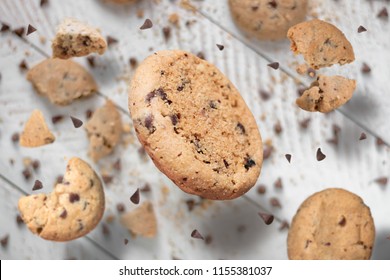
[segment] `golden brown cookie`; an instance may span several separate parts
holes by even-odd
[[[90,141],[89,148],[89,155],[95,162],[109,154],[114,150],[116,146],[119,142],[122,134],[122,123],[120,114],[115,106],[111,100],[107,100],[106,104],[102,107],[96,110],[93,114],[91,118],[86,125],[85,128],[88,134],[89,140]]]
[[[272,40],[285,39],[287,34],[287,30],[292,26],[304,20],[307,12],[307,0],[236,0],[229,0],[229,8],[234,21],[244,32],[259,39]]]
[[[301,97],[296,100],[297,105],[304,110],[309,111],[318,111],[324,113],[329,112],[343,105],[351,99],[356,86],[356,81],[345,78],[341,76],[328,76],[318,75],[317,81],[313,82],[310,88],[304,91]]]
[[[289,259],[306,259],[357,260],[370,259],[375,237],[375,229],[370,210],[364,203],[360,197],[346,190],[334,188],[330,188],[314,194],[308,198],[302,203],[293,219],[288,235],[288,253]]]
[[[18,206],[22,218],[32,232],[44,239],[56,241],[67,241],[75,239],[85,235],[95,228],[101,219],[105,206],[105,198],[102,184],[99,178],[92,168],[85,162],[78,158],[72,158],[69,162],[62,182],[57,184],[54,188],[53,192],[47,195],[43,194],[31,195],[20,198]]]
[[[312,67],[316,69],[327,67],[337,64],[343,65],[344,64],[351,63],[355,58],[352,46],[343,33],[335,26],[322,20],[314,19],[314,20],[303,22],[293,26],[288,31],[287,36],[291,42],[291,50],[296,54],[302,54],[306,62]]]
[[[24,147],[36,147],[41,146],[55,142],[55,136],[51,132],[48,127],[43,116],[42,112],[38,110],[34,110],[26,123],[23,131],[20,137],[20,145]]]
[[[53,58],[67,59],[73,57],[85,56],[91,53],[103,54],[107,48],[107,44],[105,40],[102,36],[99,30],[85,23],[73,18],[65,18],[57,28],[56,35],[52,43]]]
[[[144,202],[134,210],[122,215],[121,220],[122,225],[126,227],[133,235],[137,236],[141,236],[149,238],[155,237],[157,230],[157,223],[154,211],[153,206],[150,202]]]
[[[206,198],[223,200],[236,198],[247,192],[256,182],[262,166],[262,142],[255,119],[236,88],[215,66],[189,53],[179,50],[159,51],[150,56],[138,67],[131,83],[129,95],[129,107],[138,138],[157,167],[184,191],[193,194]]]
[[[71,60],[53,59],[45,59],[45,60],[32,68],[31,68],[27,74],[27,79],[32,83],[39,95],[46,96],[53,103],[59,105],[67,105],[77,99],[89,96],[95,93],[98,89],[98,88],[92,76],[87,71],[87,70],[77,63]]]

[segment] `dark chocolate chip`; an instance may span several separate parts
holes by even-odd
[[[27,30],[26,36],[30,35],[30,34],[35,32],[37,29],[31,25],[29,23]]]
[[[102,227],[102,232],[104,236],[108,236],[110,235],[110,231],[109,227],[105,224],[103,222]]]
[[[149,29],[153,27],[153,24],[151,20],[150,19],[146,19],[142,26],[141,25],[140,30],[142,30]]]
[[[29,180],[30,179],[32,175],[30,170],[27,168],[26,168],[22,171],[23,177],[24,175],[25,180]]]
[[[240,134],[244,134],[246,133],[245,128],[239,121],[236,126],[236,130],[238,130]]]
[[[152,114],[151,114],[147,116],[146,115],[145,122],[145,126],[149,131],[151,134],[155,132],[156,129],[154,125],[153,127],[153,122],[154,118]]]
[[[386,7],[383,7],[379,12],[377,15],[378,19],[379,18],[387,19],[388,17],[388,12]]]
[[[217,102],[213,100],[212,100],[208,102],[210,103],[209,104],[210,108],[214,109],[218,109],[218,102]]]
[[[24,37],[23,36],[25,32],[25,28],[24,27],[20,27],[20,28],[15,29],[14,28],[13,33],[20,37]]]
[[[263,195],[261,194],[265,194],[266,190],[266,186],[264,185],[259,185],[257,188],[257,193]]]
[[[326,157],[326,155],[322,153],[321,148],[318,148],[316,155],[317,161],[321,161],[325,159]]]
[[[121,171],[121,161],[119,158],[118,160],[114,162],[113,167],[115,170],[120,171]]]
[[[367,137],[365,133],[364,132],[362,133],[361,134],[359,138],[360,141],[363,140],[367,139]]]
[[[66,219],[67,215],[67,211],[65,208],[61,214],[60,213],[60,218],[65,219]]]
[[[251,168],[251,167],[256,165],[255,161],[249,157],[249,155],[246,156],[248,157],[246,157],[244,162],[244,166],[246,170],[250,170],[248,169]]]
[[[40,164],[39,160],[33,160],[32,163],[32,167],[34,171],[37,171],[39,169],[40,165]]]
[[[194,199],[187,199],[186,202],[187,207],[189,212],[191,212],[194,208],[196,204]]]
[[[280,178],[279,178],[275,181],[274,186],[276,189],[282,189],[283,187],[282,179]]]
[[[93,56],[88,56],[87,59],[87,61],[90,67],[93,68],[95,67],[95,57]]]
[[[343,216],[342,216],[338,223],[340,226],[345,226],[346,224],[346,218]]]
[[[271,146],[266,145],[263,151],[263,158],[264,160],[269,158],[271,156],[273,149],[273,147]]]
[[[80,196],[76,193],[70,193],[69,196],[69,201],[72,203],[76,202],[80,200]]]
[[[85,113],[85,115],[86,119],[90,119],[92,117],[93,113],[94,112],[90,109],[87,109]]]
[[[24,222],[21,216],[19,215],[16,216],[16,221],[17,225],[21,225],[25,223]]]
[[[40,3],[40,7],[43,7],[48,5],[49,4],[49,0],[41,0]]]
[[[21,71],[25,71],[28,70],[28,66],[25,60],[23,59],[19,64],[19,68]]]
[[[130,58],[129,59],[129,63],[132,69],[134,69],[138,64],[138,62],[136,58],[132,57]]]
[[[137,189],[134,193],[130,198],[130,201],[135,204],[139,204],[140,200],[140,191],[138,187]]]
[[[107,36],[107,46],[109,47],[114,44],[118,43],[118,40],[115,38],[111,36]]]
[[[126,237],[124,240],[124,245],[126,245],[130,242],[129,241]]]
[[[147,183],[143,184],[145,185],[140,189],[140,192],[144,192],[142,193],[146,192],[150,192],[151,190],[151,188],[149,184]]]
[[[196,56],[201,59],[205,60],[205,56],[203,52],[198,52]]]
[[[79,119],[72,116],[70,116],[72,122],[75,128],[78,128],[82,126],[83,124],[83,122]]]
[[[116,208],[119,213],[123,213],[125,210],[125,205],[122,203],[118,203],[116,206]]]
[[[55,115],[57,116],[53,116],[52,119],[52,123],[55,124],[62,120],[63,118],[63,116],[61,115]]]
[[[7,233],[7,235],[3,237],[0,241],[0,243],[3,248],[7,247],[9,240],[9,236]]]
[[[285,157],[290,164],[291,162],[292,155],[290,154],[285,154]]]
[[[307,118],[299,122],[301,128],[303,129],[307,129],[309,125],[311,120],[310,118]]]
[[[102,179],[103,181],[106,185],[112,183],[113,179],[113,176],[105,174],[106,175],[102,175]]]
[[[224,159],[223,158],[223,162],[226,168],[229,168],[229,163]]]
[[[383,139],[379,138],[378,136],[376,139],[376,145],[379,146],[385,145],[385,141],[384,143]]]
[[[277,7],[277,2],[274,0],[268,2],[268,6],[274,9],[278,8]]]
[[[361,72],[364,74],[367,74],[371,72],[371,69],[368,64],[364,63],[363,63],[361,68]]]
[[[380,177],[376,179],[375,178],[375,182],[380,185],[382,186],[386,186],[388,182],[388,178],[386,177]]]
[[[11,138],[12,142],[14,142],[14,143],[19,141],[20,138],[19,133],[14,133]]]
[[[5,32],[10,30],[10,26],[4,23],[2,23],[2,28],[1,26],[0,32]]]
[[[330,242],[326,242],[325,244],[324,242],[324,246],[331,246],[331,243]]]
[[[178,116],[175,114],[174,114],[170,116],[171,121],[174,126],[178,123]]]
[[[267,91],[261,90],[260,89],[259,93],[262,100],[265,101],[269,100],[271,96]]]
[[[168,26],[167,26],[162,29],[162,30],[164,37],[164,38],[167,42],[170,38],[171,36],[171,28]]]
[[[61,184],[63,181],[63,177],[64,176],[61,175],[57,176],[56,180],[57,184]]]
[[[266,65],[274,69],[275,70],[277,70],[279,67],[279,63],[278,62],[274,62]]]
[[[277,198],[273,197],[274,198],[270,198],[270,202],[271,206],[277,208],[281,208],[281,204],[279,200]]]
[[[282,131],[282,127],[280,123],[281,122],[277,122],[274,126],[274,132],[279,135]]]
[[[41,181],[39,180],[35,180],[35,182],[32,189],[34,191],[39,190],[43,188],[43,185]]]
[[[204,240],[204,237],[200,234],[198,230],[194,229],[191,234],[191,236],[192,238]]]
[[[280,226],[279,229],[281,231],[285,229],[288,229],[289,227],[289,223],[285,220],[283,221],[282,221]]]
[[[224,48],[224,46],[220,44],[216,44],[216,45],[221,52]]]
[[[359,26],[357,30],[358,33],[366,32],[367,30],[365,27],[361,26]]]
[[[273,220],[274,220],[274,216],[273,215],[261,212],[258,213],[258,214],[262,219],[266,225],[268,225],[272,224]]]

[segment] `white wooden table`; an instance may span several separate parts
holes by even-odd
[[[244,37],[231,21],[226,1],[192,1],[198,12],[193,12],[180,8],[177,1],[142,1],[134,6],[120,7],[103,4],[97,0],[84,0],[51,1],[47,7],[39,8],[39,0],[0,0],[0,20],[10,25],[12,29],[32,24],[38,31],[22,39],[8,31],[0,34],[0,191],[0,238],[9,234],[8,246],[0,248],[0,259],[172,259],[287,259],[286,244],[287,230],[279,230],[282,220],[290,221],[299,205],[308,195],[328,187],[341,187],[359,194],[371,209],[376,225],[377,235],[373,259],[390,259],[390,241],[386,239],[390,234],[390,187],[380,187],[374,179],[390,175],[390,149],[387,145],[378,146],[372,132],[390,143],[389,76],[390,22],[376,17],[377,12],[386,5],[390,11],[390,6],[387,1],[316,0],[313,10],[322,18],[337,24],[352,42],[357,56],[355,63],[346,67],[333,67],[326,72],[334,71],[358,79],[358,89],[350,103],[340,111],[325,115],[301,111],[295,104],[297,85],[293,62],[298,60],[288,50],[289,42],[269,43],[251,41]],[[39,108],[49,121],[53,115],[76,116],[85,121],[85,111],[102,105],[108,96],[122,109],[122,120],[131,126],[127,105],[127,83],[134,71],[127,62],[131,56],[141,60],[155,51],[164,49],[182,49],[196,53],[200,52],[226,74],[238,88],[255,116],[264,141],[272,142],[274,149],[269,159],[265,160],[258,183],[266,186],[266,193],[260,196],[254,188],[243,197],[232,201],[204,201],[191,212],[187,210],[186,199],[200,200],[182,192],[154,167],[152,162],[138,153],[140,147],[133,130],[125,137],[130,144],[117,147],[114,154],[94,166],[101,174],[106,173],[113,176],[113,182],[106,185],[107,207],[102,223],[86,237],[67,243],[48,242],[31,234],[25,226],[16,224],[17,202],[23,192],[30,193],[35,178],[44,183],[44,191],[50,192],[57,176],[64,173],[67,159],[76,155],[92,163],[86,153],[88,142],[85,131],[74,128],[68,118],[55,125],[49,123],[57,138],[54,144],[35,149],[22,148],[11,141],[12,134],[21,131],[25,122],[33,109]],[[119,39],[103,56],[95,58],[95,67],[91,68],[84,57],[75,59],[90,70],[100,87],[100,94],[66,107],[56,107],[35,93],[18,66],[23,59],[32,67],[50,54],[50,42],[57,24],[66,16],[78,18],[100,28],[104,34]],[[129,202],[130,194],[148,182],[153,191],[141,195],[141,200],[150,200],[154,204],[158,221],[158,233],[155,239],[134,238],[120,225],[116,205],[122,201],[128,211],[136,207]],[[27,181],[22,175],[23,159],[27,157],[40,160],[41,168]],[[266,227],[257,214],[263,207],[278,218],[272,225]],[[190,233],[195,228],[205,236],[209,235],[213,238],[210,244],[190,238]],[[334,123],[341,128],[338,147],[326,141],[333,137],[332,127]],[[372,68],[372,73],[366,77],[360,73],[361,62],[367,62]],[[180,14],[179,27],[175,27],[167,21],[172,12]],[[146,18],[150,18],[154,25],[152,29],[142,31],[138,30]],[[166,26],[172,26],[171,39],[165,40],[161,29]],[[319,163],[316,159],[316,150],[320,147],[327,157]],[[271,207],[269,200],[274,197],[279,198],[282,208]],[[262,101],[259,90],[268,91],[272,97],[267,101]],[[282,69],[274,70],[266,66],[271,61],[278,61]],[[113,170],[112,165],[120,157],[122,165],[122,171]],[[311,120],[307,129],[302,129],[298,123],[307,118]],[[279,122],[284,130],[279,135],[274,132],[274,125]],[[278,178],[282,178],[283,188],[278,190],[273,185]],[[369,30],[359,35],[356,31],[360,24]],[[361,132],[367,133],[367,140],[358,141]],[[289,164],[283,155],[292,153],[292,160]],[[111,233],[103,235],[103,225],[107,226]],[[143,9],[144,18],[137,17],[137,11]],[[223,44],[226,48],[221,52],[215,44]],[[46,43],[41,43],[40,36],[47,38]],[[126,246],[123,242],[124,238],[131,240]],[[310,82],[298,76],[306,85]]]

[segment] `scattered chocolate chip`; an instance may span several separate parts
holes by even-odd
[[[247,158],[246,156],[244,166],[246,170],[250,170],[248,169],[250,168],[255,165],[256,165],[255,161],[249,157],[249,155],[247,155]]]
[[[114,44],[118,43],[118,40],[115,38],[111,36],[107,36],[107,46],[109,47]]]
[[[103,181],[106,185],[112,183],[113,179],[113,176],[105,174],[106,175],[102,175],[102,179]]]
[[[263,158],[264,160],[269,158],[271,156],[273,149],[273,147],[271,146],[266,145],[263,151]]]
[[[281,122],[277,122],[274,126],[274,131],[278,136],[282,131],[282,127],[280,123]]]
[[[361,26],[359,26],[357,30],[358,33],[366,32],[367,30],[365,27]]]
[[[134,69],[138,64],[138,62],[136,58],[132,57],[130,58],[129,59],[129,63],[132,69]]]
[[[321,148],[318,148],[316,155],[317,161],[321,161],[325,159],[326,157],[326,155],[322,153]]]
[[[18,214],[16,217],[16,221],[17,225],[21,225],[25,223],[24,222],[21,216]]]
[[[224,48],[224,46],[219,44],[216,44],[216,45],[221,52]]]
[[[32,176],[31,171],[27,168],[25,168],[22,172],[23,177],[24,175],[25,180],[29,180],[31,177]]]
[[[171,36],[171,28],[168,26],[167,26],[162,29],[162,30],[164,37],[164,38],[167,42],[170,38]]]
[[[191,236],[192,238],[204,240],[204,237],[198,232],[199,231],[195,229],[195,230],[192,231]]]
[[[86,119],[90,119],[92,117],[93,113],[94,112],[90,109],[87,109],[85,113],[85,115]]]
[[[21,71],[25,71],[28,70],[28,66],[25,60],[23,59],[19,64],[19,68]]]
[[[274,220],[274,216],[270,214],[259,212],[258,214],[262,219],[266,225],[268,225],[272,224],[273,220]]]
[[[387,19],[388,17],[388,12],[386,7],[385,7],[381,9],[377,15],[378,19],[379,18]]]
[[[41,181],[39,180],[35,180],[34,186],[33,186],[32,190],[34,191],[39,190],[43,188],[43,185]]]
[[[108,236],[110,235],[110,231],[109,227],[105,224],[103,222],[102,227],[102,232],[104,236]]]
[[[0,243],[3,248],[7,247],[9,240],[9,236],[7,233],[7,235],[3,237],[0,241]]]
[[[292,155],[290,154],[285,154],[285,156],[288,162],[291,163],[291,161]]]
[[[341,226],[345,226],[346,224],[346,220],[345,216],[342,216],[339,222],[337,223]]]
[[[63,181],[63,177],[64,176],[61,175],[57,176],[56,181],[57,184],[61,184]]]
[[[142,26],[141,25],[140,30],[142,30],[149,29],[153,27],[153,24],[151,20],[150,19],[146,19]]]
[[[361,71],[363,74],[367,74],[371,72],[371,68],[367,65],[369,64],[363,63],[361,69]]]
[[[279,229],[281,231],[285,229],[288,229],[289,227],[289,223],[285,220],[283,221],[282,221],[280,226]]]
[[[362,133],[361,134],[359,138],[360,141],[363,140],[367,139],[367,137],[365,133],[364,132]]]
[[[262,100],[265,101],[269,100],[271,96],[267,91],[261,90],[260,89],[259,93]]]
[[[129,241],[126,237],[124,240],[124,245],[126,245],[130,242]]]
[[[2,28],[1,26],[0,32],[5,32],[10,30],[10,26],[4,23],[2,23]]]
[[[143,187],[143,188],[140,189],[140,192],[144,192],[142,193],[146,192],[150,192],[151,190],[151,188],[149,184],[147,183],[145,183]]]
[[[93,68],[95,67],[95,57],[93,56],[88,56],[87,59],[87,61],[90,67]]]
[[[277,198],[273,197],[274,198],[270,198],[270,202],[271,206],[277,208],[281,208],[281,204],[279,200]]]
[[[386,186],[388,182],[388,178],[386,177],[380,177],[376,179],[375,178],[375,182],[380,185],[382,186]]]
[[[189,212],[191,212],[194,208],[196,204],[194,199],[187,199],[186,202],[187,207]]]
[[[266,190],[266,186],[264,185],[259,185],[257,188],[257,193],[263,195],[261,194],[265,194]]]
[[[113,167],[115,170],[120,171],[121,169],[121,161],[119,158],[118,160],[114,162]]]
[[[55,115],[57,116],[53,116],[52,119],[52,123],[55,124],[62,120],[63,118],[63,116],[61,115]]]
[[[199,51],[201,52],[198,52],[196,56],[201,59],[205,60],[205,56],[203,52]]]
[[[205,238],[205,243],[208,245],[212,243],[212,239],[213,240],[211,235],[207,235]]]
[[[277,2],[274,0],[268,2],[268,6],[274,9],[278,8],[277,7]]]
[[[80,196],[78,194],[74,193],[70,193],[69,196],[69,201],[72,203],[76,202],[80,200]]]
[[[376,139],[376,145],[379,146],[385,145],[385,141],[384,143],[383,139],[379,138],[378,136]]]
[[[277,70],[279,67],[279,63],[278,62],[274,62],[266,65],[274,69],[275,70]]]
[[[324,242],[324,246],[331,246],[331,243],[330,242],[326,242],[325,244]]]
[[[65,208],[61,214],[60,213],[60,218],[65,219],[66,219],[67,215],[67,211]]]
[[[40,7],[43,7],[48,5],[49,1],[50,0],[41,0],[40,3]]]
[[[140,191],[138,187],[137,189],[134,193],[130,198],[130,201],[135,204],[139,204],[140,200]]]
[[[36,28],[29,24],[27,30],[26,36],[27,36],[33,33],[37,30]]]
[[[78,128],[82,126],[83,124],[83,122],[79,119],[76,118],[72,116],[70,116],[72,122],[75,128]]]
[[[118,203],[116,206],[116,208],[119,213],[123,213],[125,210],[125,205],[122,203]]]
[[[275,181],[274,186],[276,189],[282,189],[283,187],[282,179],[280,178],[279,178]]]
[[[18,142],[20,137],[19,134],[20,133],[14,133],[11,138],[12,142],[16,143],[17,142]]]
[[[20,27],[20,28],[15,29],[14,28],[13,33],[20,37],[24,37],[23,36],[25,32],[25,28],[24,27]]]
[[[33,160],[32,163],[32,167],[34,171],[37,171],[39,169],[40,165],[40,164],[39,160]]]

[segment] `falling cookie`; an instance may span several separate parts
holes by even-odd
[[[263,155],[261,137],[255,119],[236,88],[214,65],[189,53],[179,50],[159,51],[148,57],[143,63],[139,65],[131,83],[129,95],[129,107],[137,136],[157,167],[184,191],[193,194],[206,198],[222,200],[236,198],[247,192],[256,182],[261,170]]]
[[[122,215],[121,220],[122,225],[126,227],[132,234],[141,236],[151,238],[155,237],[157,230],[157,224],[153,206],[150,202],[145,202],[132,211]]]
[[[105,202],[104,193],[100,179],[91,167],[85,162],[78,158],[72,158],[68,163],[65,174],[62,181],[55,186],[53,192],[47,195],[43,194],[31,195],[20,198],[18,206],[22,218],[32,232],[44,239],[56,241],[67,241],[75,239],[85,235],[95,228],[101,219],[105,206]]]
[[[71,60],[53,59],[46,59],[32,68],[27,74],[27,78],[33,85],[38,94],[47,97],[53,104],[62,105],[67,105],[73,102],[74,100],[89,96],[95,93],[98,89],[98,88],[92,76],[87,71],[87,70],[77,63]]]
[[[298,1],[294,0],[242,0],[229,0],[229,8],[234,21],[244,32],[259,39],[268,40],[274,40],[285,39],[289,28],[305,19],[307,11],[307,0],[302,0]]]
[[[315,69],[331,66],[335,64],[339,64],[341,65],[353,62],[355,58],[352,46],[343,33],[336,26],[321,20],[315,19],[310,21],[300,23],[292,27],[288,31],[287,36],[291,42],[291,50],[296,54],[302,54],[306,62]]]
[[[57,28],[56,35],[52,43],[53,58],[67,59],[73,57],[85,56],[91,53],[103,54],[107,48],[107,43],[101,34],[99,30],[85,23],[73,18],[65,18]]]
[[[304,110],[313,112],[314,111],[318,111],[324,113],[329,112],[341,106],[347,102],[351,99],[356,86],[356,81],[345,78],[341,76],[327,76],[319,75],[316,81],[312,83],[311,87],[303,92],[302,96],[297,99],[296,102],[297,105]]]
[[[122,131],[122,123],[120,114],[112,101],[108,100],[104,106],[96,110],[93,114],[91,118],[88,122],[85,127],[88,134],[89,139],[90,143],[89,148],[89,156],[96,162],[101,158],[111,153],[117,145],[121,137]]]
[[[38,110],[34,110],[26,123],[23,131],[20,137],[20,145],[24,147],[37,147],[49,144],[55,142],[55,136],[51,132],[48,127],[43,116],[42,112]]]
[[[304,259],[357,260],[370,259],[375,237],[375,229],[370,210],[364,203],[360,197],[346,190],[334,188],[331,188],[314,194],[305,200],[299,208],[293,219],[288,235],[288,253],[289,259]]]

